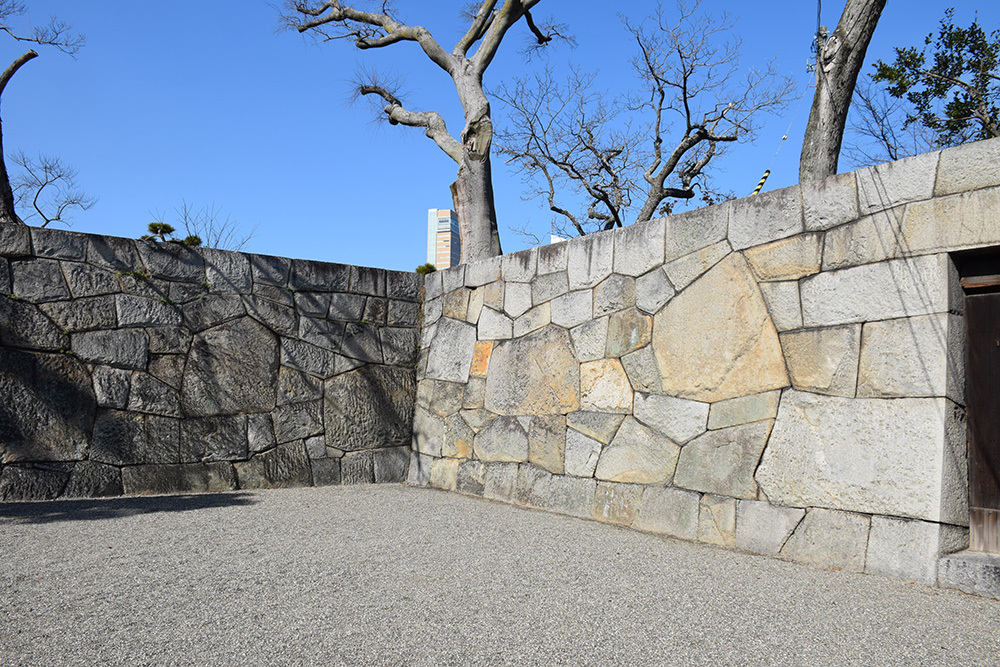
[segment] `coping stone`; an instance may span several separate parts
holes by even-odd
[[[857,177],[859,207],[862,215],[891,208],[905,203],[927,199],[933,197],[940,153],[934,152],[868,167],[855,172]]]
[[[665,220],[661,218],[634,224],[614,231],[614,255],[613,272],[621,274],[637,277],[663,264],[664,254]]]
[[[567,263],[569,286],[570,290],[582,289],[592,287],[606,278],[612,273],[614,240],[613,231],[595,233],[566,243],[568,256]]]
[[[938,585],[942,588],[956,589],[967,593],[1000,600],[1000,554],[969,551],[962,551],[941,558],[938,565]]]
[[[477,287],[498,281],[500,278],[502,259],[499,255],[466,264],[464,282],[466,287]]]
[[[665,220],[665,249],[664,262],[668,263],[701,250],[726,239],[729,232],[730,221],[734,206],[732,200],[669,216]]]
[[[795,186],[767,192],[734,201],[729,227],[728,239],[734,250],[740,250],[797,234],[804,230],[802,199],[800,186]]]
[[[855,171],[827,177],[821,181],[804,186],[802,191],[805,231],[822,231],[847,223],[860,217],[857,192],[857,183]]]
[[[934,194],[940,196],[982,188],[1000,185],[1000,139],[995,138],[973,142],[941,151]]]

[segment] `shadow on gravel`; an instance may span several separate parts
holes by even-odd
[[[163,512],[183,512],[224,507],[249,505],[256,502],[249,493],[209,493],[185,495],[146,497],[125,497],[102,499],[59,500],[55,501],[0,503],[0,525],[9,524],[54,523],[54,522],[103,520]]]

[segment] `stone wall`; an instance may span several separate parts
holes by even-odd
[[[422,279],[416,274],[90,235],[21,226],[0,226],[0,500],[21,500],[145,493],[164,493],[404,480],[409,459]]]
[[[965,548],[968,522],[963,386],[963,296],[950,251],[1000,244],[1000,139],[835,176],[812,188],[799,186],[431,274],[426,283],[410,481],[750,552],[935,584],[939,555]]]

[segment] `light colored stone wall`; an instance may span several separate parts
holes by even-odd
[[[0,226],[0,501],[150,493],[167,493],[404,480],[409,459],[422,279],[416,274],[90,235],[21,226]]]
[[[968,526],[964,408],[962,293],[950,252],[1000,243],[1000,142],[996,139],[836,176],[815,186],[782,190],[433,274],[427,278],[410,482],[783,558],[936,584],[938,556],[965,546]]]

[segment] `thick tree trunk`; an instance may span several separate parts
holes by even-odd
[[[0,121],[0,224],[24,224],[17,215],[15,209],[15,202],[6,167],[2,143],[2,121]],[[13,61],[0,75],[0,97],[7,84],[20,67],[38,55],[34,50],[29,50]]]
[[[451,187],[454,206],[459,223],[461,239],[461,263],[471,262],[502,254],[495,211],[490,162],[488,154],[483,160],[475,160],[465,159],[459,169],[456,180]]]
[[[800,182],[804,183],[817,181],[836,174],[845,125],[859,72],[863,65],[867,48],[887,0],[847,0],[845,8],[837,27],[824,44],[819,45],[817,61],[817,85],[806,131],[800,161]]]

